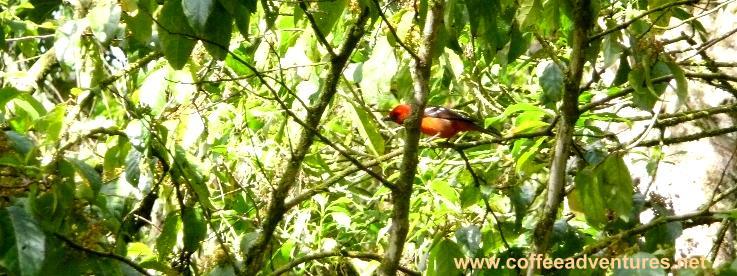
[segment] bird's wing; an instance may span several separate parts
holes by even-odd
[[[424,112],[424,116],[438,118],[453,120],[464,121],[472,123],[476,122],[468,116],[447,108],[439,107],[427,107]]]

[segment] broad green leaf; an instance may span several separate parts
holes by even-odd
[[[6,207],[9,220],[15,240],[13,244],[12,252],[5,256],[6,262],[10,261],[13,265],[17,265],[17,270],[20,275],[37,275],[41,268],[45,258],[46,246],[46,237],[32,216],[24,208],[16,206]]]
[[[633,182],[628,169],[621,156],[615,155],[609,155],[596,169],[596,173],[598,177],[600,185],[601,196],[605,201],[607,208],[616,212],[619,217],[625,221],[629,220],[632,210],[632,202],[634,191]]]
[[[215,3],[212,14],[206,24],[207,32],[203,33],[202,35],[206,41],[203,41],[205,47],[210,54],[217,60],[223,60],[227,54],[232,33],[232,25],[233,19],[229,13],[219,3]]]
[[[535,132],[540,131],[547,128],[550,124],[545,122],[536,120],[525,120],[520,123],[514,126],[513,131],[514,135],[515,134],[534,133]]]
[[[540,85],[542,86],[543,90],[541,97],[541,102],[547,107],[553,109],[555,108],[555,103],[561,100],[563,94],[564,84],[564,78],[562,70],[554,63],[549,63],[544,70],[542,74],[539,78]]]
[[[33,141],[29,138],[14,131],[6,131],[5,134],[9,139],[14,150],[20,153],[25,156],[29,154],[33,150],[35,146]]]
[[[4,87],[0,89],[0,112],[4,111],[4,108],[7,103],[22,93],[24,93],[18,90],[13,87]]]
[[[317,24],[318,28],[323,35],[327,36],[331,31],[342,14],[346,6],[347,2],[346,0],[326,0],[324,1],[318,1],[316,4],[316,9],[307,12],[311,12]]]
[[[203,217],[202,212],[199,208],[189,207],[185,207],[182,212],[183,240],[184,250],[189,251],[195,251],[200,247],[200,243],[204,240],[207,234],[207,224]]]
[[[53,144],[57,142],[60,138],[61,132],[63,126],[63,122],[66,111],[66,104],[60,104],[56,106],[51,111],[37,121],[35,125],[36,126],[36,130],[45,134],[45,143],[49,144]]]
[[[425,276],[436,276],[459,275],[459,270],[455,266],[454,258],[463,258],[464,255],[460,247],[454,242],[448,239],[443,239],[433,245],[427,260],[427,268]]]
[[[480,200],[482,195],[480,189],[474,185],[465,185],[463,189],[460,194],[460,196],[461,208],[464,209],[471,206],[475,204]]]
[[[370,114],[368,113],[362,108],[355,103],[351,102],[349,110],[353,124],[358,129],[359,133],[368,143],[369,148],[374,154],[379,155],[383,154],[385,142],[378,129],[370,118]]]
[[[215,4],[214,0],[181,0],[181,4],[183,12],[190,27],[191,27],[200,34],[204,34],[212,30],[206,28],[207,21],[213,11]]]
[[[36,120],[41,116],[46,115],[47,112],[43,105],[37,100],[29,93],[22,93],[17,95],[12,101],[16,109],[21,109],[26,112],[30,120]]]
[[[186,181],[194,191],[197,196],[198,201],[207,209],[212,209],[213,207],[210,198],[210,192],[196,166],[193,162],[190,162],[189,155],[182,147],[178,146],[176,147],[175,162],[176,165],[174,169],[177,172],[181,174],[182,180],[180,181]]]
[[[154,12],[157,5],[155,0],[137,0],[137,10],[132,17],[128,10],[122,14],[122,18],[126,25],[126,31],[132,34],[133,38],[138,42],[144,44],[148,43],[150,41],[152,33],[153,23],[151,16]]]
[[[140,162],[142,157],[142,153],[135,149],[131,149],[128,153],[125,159],[125,177],[126,181],[135,187],[138,186],[140,177]]]
[[[166,257],[171,254],[177,240],[177,235],[181,225],[179,218],[179,213],[175,212],[172,212],[167,215],[161,230],[161,234],[157,237],[156,242],[156,249],[159,256],[159,260],[166,260]]]
[[[83,161],[76,159],[71,159],[70,162],[75,168],[80,175],[86,182],[92,190],[93,194],[93,201],[95,195],[96,197],[98,193],[103,184],[102,179],[98,172],[92,167]]]
[[[597,176],[592,168],[585,168],[577,173],[575,177],[575,189],[569,196],[569,200],[572,210],[579,212],[584,213],[587,222],[593,227],[600,228],[604,226],[607,222],[607,213],[601,188],[602,183],[599,181]]]
[[[516,20],[518,22],[520,22],[522,30],[527,30],[529,26],[535,25],[536,21],[540,19],[543,6],[542,5],[541,0],[523,0],[519,2],[519,8],[517,9]]]
[[[508,50],[507,62],[510,63],[514,62],[515,60],[526,52],[529,47],[531,35],[527,34],[523,34],[520,30],[520,28],[515,21],[512,26],[510,37],[509,52]]]
[[[160,40],[162,52],[173,68],[178,69],[182,69],[189,59],[190,54],[195,45],[196,41],[191,38],[195,36],[193,29],[187,24],[182,24],[189,21],[183,12],[181,0],[170,0],[165,2],[157,18],[157,28]],[[187,0],[191,2],[196,2],[200,0]],[[204,25],[206,21],[202,20],[202,24]]]
[[[530,18],[536,21],[532,22],[543,30],[545,34],[552,34],[555,32],[560,30],[561,20],[561,6],[564,4],[559,0],[542,0],[542,22],[539,22],[540,18]]]
[[[154,252],[147,244],[139,242],[133,242],[127,244],[127,252],[128,256],[132,259],[141,259],[146,260],[154,257]]]
[[[459,202],[459,197],[457,193],[453,188],[449,186],[448,182],[437,179],[432,181],[430,185],[430,189],[436,194],[440,196],[443,201],[450,206],[458,206]]]
[[[686,78],[683,69],[679,65],[672,61],[664,62],[668,67],[676,82],[676,92],[678,99],[679,105],[687,102],[688,98],[688,82]]]
[[[633,103],[641,109],[651,111],[653,107],[658,98],[654,93],[649,90],[646,86],[645,74],[641,66],[636,66],[633,70],[629,72],[628,77],[629,83],[633,90]]]
[[[539,137],[533,145],[528,148],[524,153],[520,155],[516,162],[515,170],[517,174],[524,175],[529,175],[535,172],[540,168],[539,164],[533,164],[533,158],[538,152],[539,154],[539,149],[541,145],[546,139],[546,137]]]
[[[632,69],[629,64],[628,57],[627,53],[622,53],[620,56],[620,61],[619,66],[616,72],[615,77],[612,83],[612,86],[618,86],[623,84],[628,81],[628,77]]]

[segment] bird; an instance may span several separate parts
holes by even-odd
[[[456,111],[447,108],[434,106],[429,106],[425,108],[421,123],[420,130],[423,134],[449,139],[464,131],[476,131],[492,135],[498,137],[502,137],[498,130],[492,128],[487,129],[480,126],[472,119]],[[390,111],[388,116],[383,120],[392,121],[401,125],[410,116],[411,108],[408,104],[399,104]]]

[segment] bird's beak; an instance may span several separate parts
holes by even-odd
[[[393,119],[389,116],[382,118],[382,121],[393,121]]]

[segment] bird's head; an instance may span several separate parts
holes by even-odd
[[[403,124],[404,121],[409,117],[411,112],[411,108],[409,105],[405,104],[399,104],[391,110],[388,117],[384,118],[384,120],[391,121],[393,121],[398,124]]]

